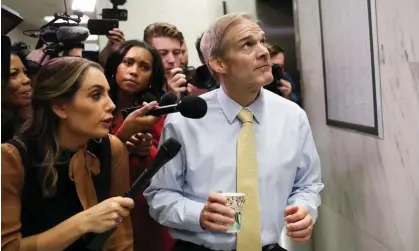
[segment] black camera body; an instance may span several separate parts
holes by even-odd
[[[281,96],[283,96],[282,92],[279,90],[280,84],[280,80],[283,79],[283,74],[282,65],[278,64],[273,64],[272,67],[273,81],[269,84],[265,86],[264,87],[264,88],[277,94]]]
[[[219,87],[216,81],[212,76],[206,65],[202,65],[196,68],[192,66],[188,66],[183,69],[182,72],[186,77],[188,83],[189,83],[200,89],[205,89],[209,91],[216,89]]]
[[[124,9],[113,9],[105,8],[103,9],[102,10],[102,18],[105,19],[115,19],[121,21],[127,21],[128,17],[128,10]]]
[[[272,73],[275,81],[276,78],[278,80],[283,79],[283,67],[279,64],[273,64],[272,67]]]
[[[118,9],[118,6],[121,6],[125,4],[126,2],[126,0],[111,0],[109,1],[113,4],[113,8],[106,8],[102,9],[102,18],[105,19],[115,19],[121,21],[127,21],[128,17],[128,10],[126,9]]]
[[[38,44],[35,49],[41,48],[44,44],[51,45],[50,47],[55,47],[50,44],[57,44],[64,41],[61,40],[68,40],[69,37],[75,41],[71,41],[80,43],[86,40],[88,36],[88,30],[84,31],[85,35],[84,33],[81,37],[76,34],[72,36],[65,33],[71,33],[71,30],[76,27],[80,27],[81,19],[84,13],[76,11],[74,15],[70,16],[69,14],[65,13],[60,13],[58,12],[54,14],[54,18],[50,21],[42,26],[38,29],[34,30],[29,30],[22,32],[27,36],[35,38],[39,38]],[[63,22],[57,22],[59,21],[65,21]]]

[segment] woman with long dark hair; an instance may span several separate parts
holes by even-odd
[[[112,52],[109,57],[105,69],[105,73],[111,86],[111,96],[116,105],[114,113],[115,119],[113,124],[112,133],[127,143],[130,154],[131,182],[133,182],[138,176],[150,163],[155,156],[157,151],[157,142],[160,136],[162,128],[164,122],[164,118],[156,118],[150,119],[147,130],[126,126],[121,110],[139,105],[143,102],[159,101],[163,93],[163,85],[165,82],[164,69],[160,54],[154,48],[143,42],[136,40],[131,40],[123,43],[119,49]],[[142,194],[139,192],[135,201],[136,206],[132,212],[132,220],[134,231],[134,242],[135,250],[154,251],[168,251],[172,249],[173,242],[166,229],[151,218],[148,211],[148,206]]]
[[[78,57],[64,57],[53,60],[42,67],[33,80],[32,113],[30,118],[22,127],[16,137],[1,146],[2,160],[2,218],[2,250],[85,250],[92,233],[101,233],[116,227],[116,231],[110,237],[103,250],[133,250],[133,243],[130,210],[134,205],[133,199],[120,197],[129,189],[129,172],[128,153],[124,144],[116,137],[108,134],[113,117],[112,112],[116,108],[108,94],[109,86],[101,67],[95,63]],[[147,104],[142,112],[149,110],[156,104]]]
[[[105,74],[111,87],[110,95],[116,106],[114,113],[115,117],[114,123],[112,127],[113,134],[117,135],[121,140],[126,141],[131,138],[133,132],[137,132],[137,130],[125,125],[121,110],[140,105],[144,102],[159,101],[161,97],[164,93],[163,86],[165,80],[164,75],[164,70],[160,55],[154,48],[143,42],[136,40],[130,40],[123,43],[118,49],[111,52],[107,61],[105,68]],[[150,120],[149,128],[150,132],[155,134],[156,138],[160,134],[161,128],[155,127],[157,119]],[[134,140],[149,141],[151,134],[134,135]],[[143,150],[135,152],[141,156],[148,156],[148,152]],[[161,122],[156,125],[164,125]],[[145,149],[153,150],[149,147]]]

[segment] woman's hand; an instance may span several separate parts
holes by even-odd
[[[108,45],[113,49],[119,48],[117,47],[121,45],[125,42],[125,40],[124,33],[118,28],[114,28],[113,30],[109,31],[109,35],[107,35],[108,41]]]
[[[131,152],[129,153],[134,153],[142,157],[145,157],[149,155],[152,148],[152,135],[149,133],[138,133],[134,135],[126,142],[128,150]]]
[[[155,108],[159,104],[154,101],[148,104],[144,102],[142,107],[129,114],[125,119],[123,123],[118,131],[115,135],[123,142],[128,141],[131,137],[133,135],[137,133],[151,130],[160,118],[155,116],[145,116],[146,113]]]
[[[82,228],[83,226],[86,233],[102,233],[107,231],[117,226],[121,223],[124,218],[130,215],[130,211],[134,206],[134,201],[130,198],[117,197],[113,197],[106,200],[82,212],[83,216]]]

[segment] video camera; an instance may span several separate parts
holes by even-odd
[[[128,11],[125,9],[118,9],[118,6],[124,5],[126,2],[126,0],[109,0],[113,4],[113,8],[106,8],[102,9],[102,19],[89,19],[87,25],[89,30],[92,35],[109,35],[109,31],[119,27],[119,21],[127,21],[128,15]]]
[[[278,64],[273,64],[272,67],[273,81],[269,84],[265,86],[264,87],[264,88],[277,94],[281,96],[283,96],[282,92],[279,90],[280,84],[280,80],[283,79],[283,69],[282,65]]]
[[[192,66],[188,66],[183,68],[182,73],[186,76],[187,82],[188,83],[189,83],[200,89],[205,89],[209,91],[216,89],[219,87],[216,81],[212,76],[206,65],[202,65],[196,68]]]
[[[80,44],[87,40],[90,34],[88,29],[84,27],[79,26],[83,12],[75,12],[75,15],[70,16],[69,14],[65,13],[55,13],[53,19],[45,25],[41,26],[38,30],[34,30],[24,31],[25,35],[39,39],[36,49],[38,49],[45,45],[44,52],[48,55],[54,57],[59,56],[60,52],[61,52],[70,45],[75,44]],[[65,22],[57,22],[60,20]]]
[[[128,17],[128,10],[124,9],[118,9],[118,6],[121,6],[125,4],[126,2],[126,0],[111,0],[109,1],[113,4],[113,8],[106,8],[102,9],[102,18],[105,19],[115,19],[121,21],[127,21]]]
[[[83,13],[76,10],[72,16],[67,13],[55,13],[53,19],[36,30],[28,30],[23,32],[25,35],[39,39],[35,49],[27,58],[25,65],[27,66],[28,74],[30,76],[35,74],[43,64],[44,60],[48,58],[53,58],[61,56],[65,56],[65,52],[72,48],[84,48],[83,42],[86,41],[90,34],[87,28],[79,26]]]
[[[113,8],[106,8],[102,9],[102,19],[89,19],[87,25],[91,35],[109,35],[109,31],[119,27],[119,21],[127,21],[128,15],[128,11],[125,9],[118,9],[118,6],[126,4],[126,0],[109,0],[113,4]]]

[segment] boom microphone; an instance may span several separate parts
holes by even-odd
[[[155,158],[154,159],[149,168],[145,169],[141,175],[137,179],[134,183],[129,191],[124,194],[124,197],[134,198],[136,194],[140,191],[143,186],[149,183],[151,179],[157,172],[159,170],[169,161],[175,157],[179,152],[182,146],[178,141],[172,138],[169,138],[160,146]]]
[[[79,26],[61,26],[59,27],[47,27],[32,31],[26,31],[25,34],[31,37],[38,38],[42,38],[43,41],[47,43],[55,43],[59,42],[66,43],[81,43],[87,40],[90,34],[89,30],[87,28]]]
[[[207,104],[205,100],[199,97],[193,96],[184,97],[178,104],[175,104],[166,106],[158,107],[146,113],[146,115],[159,116],[171,113],[180,112],[182,116],[189,118],[195,119],[199,119],[205,116],[207,112]]]
[[[168,162],[176,156],[179,152],[181,148],[181,144],[176,140],[172,138],[168,138],[160,147],[155,158],[148,168],[140,175],[134,183],[129,191],[124,194],[124,197],[134,198],[136,194],[140,191],[143,186],[149,183],[152,177]],[[96,235],[93,239],[89,244],[87,248],[88,250],[95,251],[102,250],[103,246],[112,233],[114,232],[116,228],[114,228],[103,233]]]
[[[84,27],[76,26],[62,26],[60,27],[59,27],[56,34],[57,38],[58,41],[64,43],[79,43],[83,42],[88,38],[90,34],[88,29]]]

